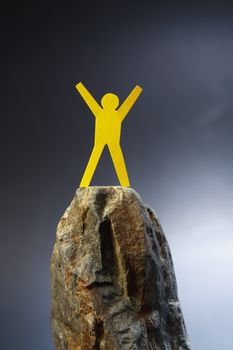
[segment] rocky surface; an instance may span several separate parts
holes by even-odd
[[[122,350],[131,349],[182,350],[190,349],[183,318],[177,294],[177,289],[172,260],[168,244],[156,215],[153,210],[143,204],[138,194],[130,188],[116,187],[90,187],[78,189],[74,198],[58,225],[56,240],[53,252],[51,264],[52,299],[52,327],[56,350],[87,350],[91,349]]]

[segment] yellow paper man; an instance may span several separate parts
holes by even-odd
[[[116,110],[119,104],[119,100],[116,94],[109,93],[105,94],[102,98],[101,102],[102,108],[97,102],[81,82],[75,86],[96,118],[95,129],[95,136],[94,147],[92,152],[84,174],[79,187],[88,187],[90,183],[102,152],[106,144],[108,146],[121,186],[130,186],[124,158],[120,144],[121,124],[129,111],[142,91],[141,87],[137,85],[118,110]]]

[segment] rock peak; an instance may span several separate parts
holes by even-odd
[[[96,186],[78,189],[73,200],[67,209],[58,225],[57,234],[51,264],[52,296],[52,325],[55,343],[57,350],[104,349],[108,350],[115,349],[123,350],[130,349],[169,349],[173,350],[190,349],[183,318],[177,294],[176,283],[172,260],[168,244],[158,219],[154,211],[143,203],[138,193],[131,188],[116,186]]]

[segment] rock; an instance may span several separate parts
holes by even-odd
[[[143,204],[138,194],[130,188],[118,187],[90,187],[78,189],[74,198],[58,225],[56,240],[51,261],[52,305],[52,327],[56,350],[87,350],[91,349],[102,350],[154,349],[159,350],[186,350],[190,348],[178,297],[175,277],[172,260],[168,244],[156,215],[153,210]]]

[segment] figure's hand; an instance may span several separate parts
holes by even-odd
[[[134,90],[137,89],[137,90],[139,93],[139,94],[144,90],[138,85],[137,84]]]
[[[86,87],[81,83],[83,82],[78,82],[80,83],[76,84],[76,89],[79,91],[83,89],[84,88]]]

